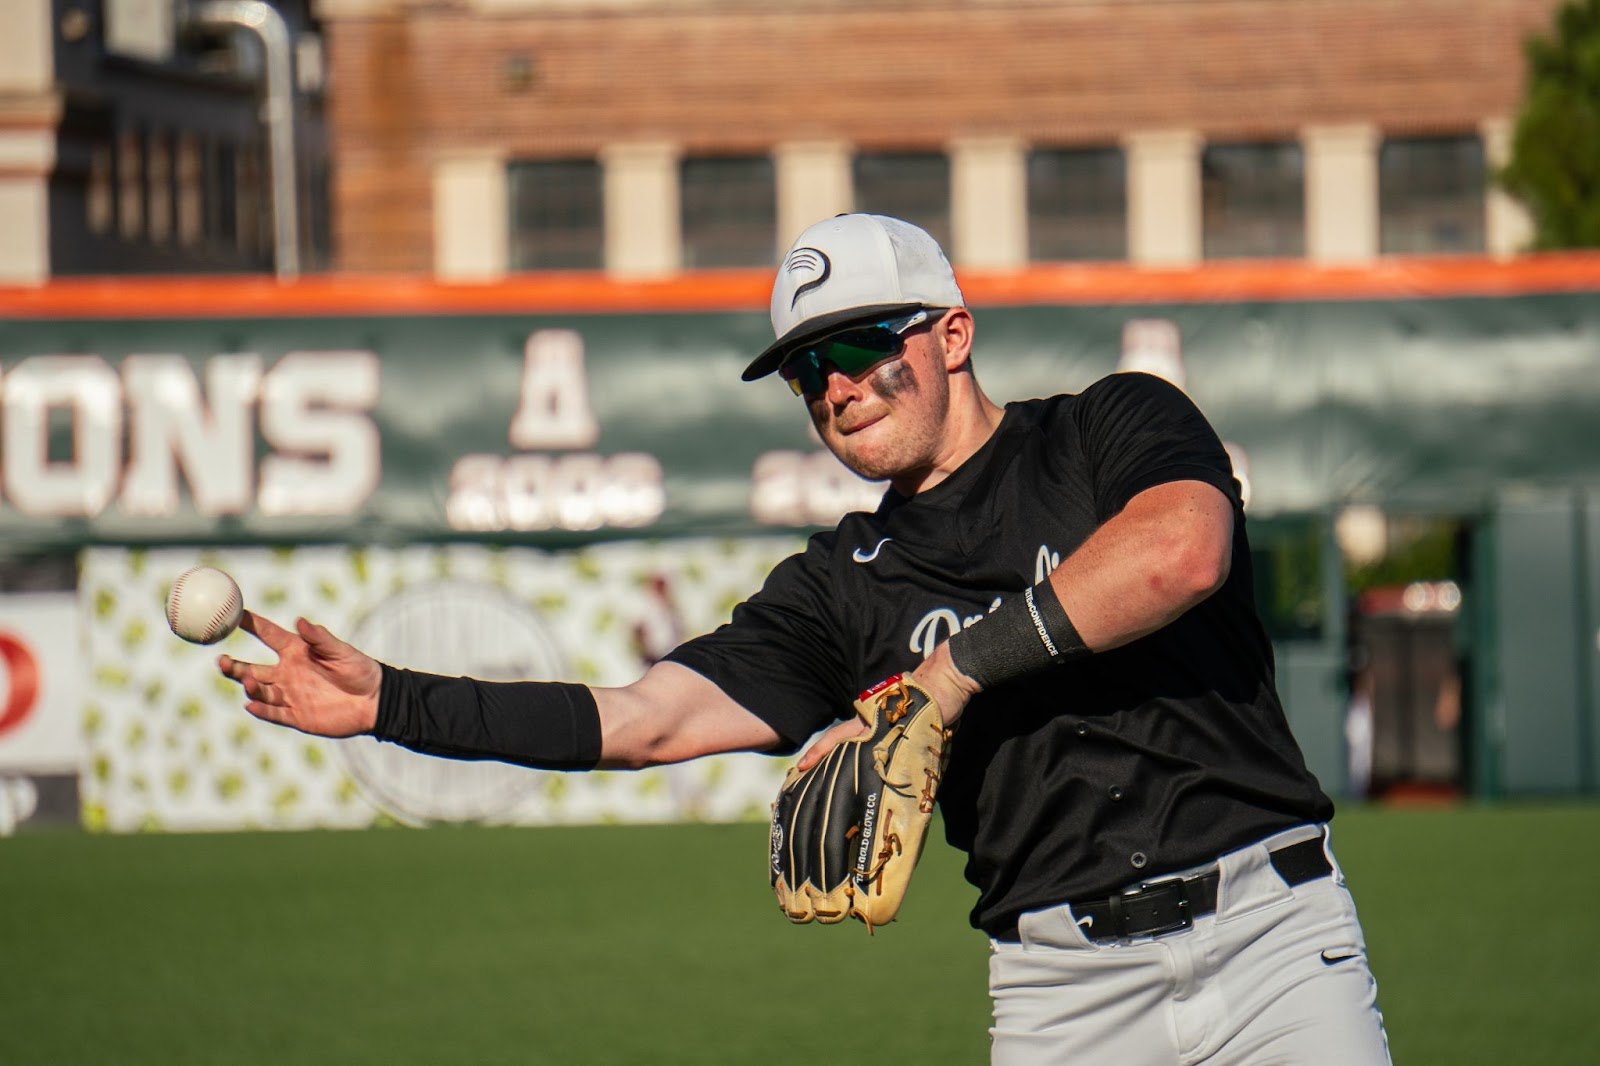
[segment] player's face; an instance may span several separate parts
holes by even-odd
[[[925,324],[905,333],[903,350],[851,375],[825,363],[822,392],[805,394],[809,414],[823,443],[850,469],[868,480],[890,480],[916,477],[935,467],[943,450],[950,404],[949,385],[942,348],[935,331]]]

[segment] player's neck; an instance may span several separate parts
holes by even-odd
[[[993,435],[1004,415],[1004,409],[989,399],[970,373],[964,380],[952,377],[951,403],[944,443],[933,465],[924,471],[891,480],[892,487],[901,495],[909,497],[928,491],[944,481],[985,445]]]

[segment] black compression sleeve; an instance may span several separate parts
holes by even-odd
[[[991,614],[951,637],[948,646],[955,666],[985,690],[1061,662],[1091,654],[1065,611],[1047,578],[1020,594],[1006,598]]]
[[[383,665],[375,737],[423,753],[459,759],[494,759],[542,769],[587,770],[595,768],[601,756],[601,731],[597,703],[586,685],[547,682],[486,682],[469,678],[432,675]]]

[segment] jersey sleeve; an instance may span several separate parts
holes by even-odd
[[[855,693],[847,673],[847,630],[838,618],[828,576],[829,540],[821,534],[811,540],[806,551],[784,561],[773,570],[758,593],[735,607],[730,621],[709,634],[684,642],[664,657],[706,677],[731,698],[771,726],[782,739],[780,754],[795,751],[816,732],[850,710]]]
[[[1184,391],[1149,373],[1114,373],[1091,386],[1079,395],[1078,428],[1092,474],[1095,505],[1101,521],[1116,515],[1138,493],[1158,485],[1187,479],[1213,485],[1238,507],[1242,499],[1229,457],[1214,429]]]

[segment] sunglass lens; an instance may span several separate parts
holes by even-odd
[[[823,359],[831,363],[847,375],[853,376],[894,354],[898,351],[898,344],[885,351],[882,347],[867,347],[835,340],[826,346],[822,354]]]
[[[779,369],[779,376],[787,382],[792,392],[798,396],[822,393],[824,385],[814,349],[797,353],[785,362]]]
[[[824,339],[811,348],[797,352],[779,368],[779,373],[797,396],[818,395],[826,390],[826,378],[821,366],[825,361],[848,376],[854,376],[902,350],[905,342],[899,333],[885,324],[852,329]]]
[[[845,347],[876,353],[883,355],[895,353],[902,347],[901,336],[887,325],[880,324],[873,326],[849,330],[832,336],[824,342],[824,346]]]

